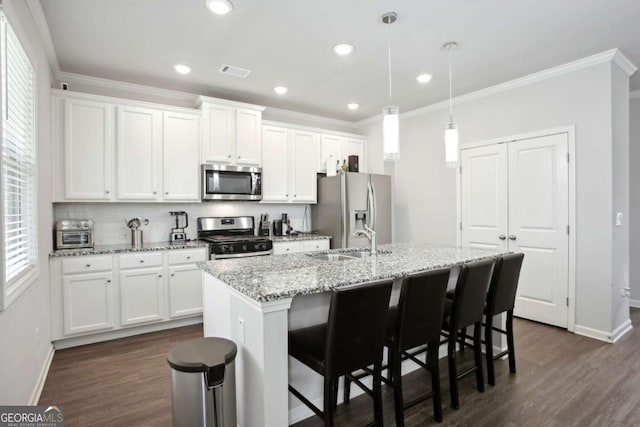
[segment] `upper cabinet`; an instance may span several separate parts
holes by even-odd
[[[62,137],[62,142],[59,152],[63,152],[64,172],[62,189],[66,200],[110,200],[112,196],[112,161],[114,144],[113,137],[114,130],[113,109],[112,105],[84,100],[68,99],[64,104],[64,109],[59,102],[57,114],[63,121],[56,124],[64,127],[64,132],[56,134]]]
[[[359,172],[366,172],[365,161],[365,154],[364,139],[349,136],[331,135],[321,134],[320,151],[321,155],[317,162],[317,172],[326,172],[327,165],[331,165],[332,169],[337,169],[338,163],[341,167],[346,160],[347,164],[349,156],[354,155],[358,155]]]
[[[206,162],[253,166],[261,165],[262,149],[262,115],[263,107],[231,102],[227,104],[218,99],[201,97],[201,105],[203,117],[203,131],[202,160]]]
[[[53,130],[54,202],[77,201],[195,202],[200,201],[199,185],[200,121],[200,111],[170,107],[92,95],[55,91],[52,101]]]

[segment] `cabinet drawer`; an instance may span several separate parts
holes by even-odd
[[[132,254],[120,255],[120,268],[124,269],[129,268],[147,267],[160,266],[162,265],[162,252],[156,253],[136,253]]]
[[[107,271],[112,270],[112,255],[106,256],[76,257],[62,260],[62,274],[86,273],[91,272]]]
[[[303,241],[303,250],[306,252],[310,251],[329,250],[330,246],[330,240],[326,239],[323,239],[319,240],[315,240]]]
[[[205,248],[193,250],[182,250],[170,251],[168,254],[169,264],[172,265],[177,264],[181,264],[194,263],[202,261],[206,261],[206,257]]]
[[[302,242],[274,242],[273,247],[273,254],[277,255],[278,254],[284,254],[302,252],[303,248]]]

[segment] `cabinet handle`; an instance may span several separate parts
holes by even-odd
[[[165,195],[169,195],[169,192],[165,192]]]
[[[157,191],[153,191],[153,193],[151,194],[156,195],[157,193]]]
[[[138,262],[143,263],[144,263],[144,260],[141,260]]]
[[[290,194],[285,194],[285,197],[288,197],[289,195]]]
[[[111,283],[111,280],[109,279],[106,280],[107,283]]]
[[[105,190],[105,194],[110,194],[110,191],[109,190]]]
[[[515,241],[517,238],[517,236],[515,235],[509,235],[509,239],[513,241]]]
[[[230,153],[227,157],[227,158],[231,158],[232,157]]]
[[[241,159],[241,156],[237,156],[238,159]]]
[[[171,277],[174,277],[176,275],[173,273],[171,273]]]
[[[290,251],[290,248],[286,248],[286,251]]]
[[[501,240],[505,240],[506,238],[507,237],[503,234],[501,234],[497,237]]]
[[[87,268],[91,267],[91,264],[86,264],[86,266]]]
[[[186,258],[187,260],[191,259],[191,256],[187,256]]]
[[[160,274],[157,276],[160,278],[162,278],[162,275]]]
[[[297,196],[298,195],[294,194],[293,197],[296,198]]]

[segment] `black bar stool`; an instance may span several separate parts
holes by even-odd
[[[385,345],[389,348],[389,364],[392,373],[391,378],[394,391],[394,398],[396,421],[397,426],[404,426],[404,410],[432,397],[435,421],[442,422],[442,416],[438,353],[441,327],[445,302],[445,296],[450,269],[441,269],[409,275],[403,281],[398,306],[389,310],[389,319],[387,325],[387,336]],[[430,372],[432,383],[432,392],[423,395],[405,403],[403,398],[401,362],[409,359]],[[415,357],[425,349],[420,349],[413,353],[407,350],[414,349],[427,345],[427,361],[426,365]]]
[[[351,379],[374,399],[374,425],[381,426],[383,422],[381,380],[381,374],[385,328],[393,280],[384,280],[361,285],[346,287],[332,291],[328,323],[289,331],[289,354],[324,377],[324,412],[318,408],[290,384],[289,391],[306,405],[317,415],[323,419],[326,426],[334,426],[333,415],[338,378],[351,372],[373,365],[373,390],[368,389],[359,380]]]
[[[523,253],[503,255],[496,263],[492,280],[487,296],[485,311],[485,347],[488,383],[493,386],[495,382],[494,360],[502,357],[508,354],[510,372],[515,373],[516,369],[513,329],[513,313],[517,288],[524,255]],[[493,356],[492,330],[507,335],[507,350]],[[493,326],[493,317],[503,312],[507,312],[506,325],[506,331]]]
[[[484,385],[482,369],[481,342],[481,328],[487,291],[492,277],[495,259],[467,263],[461,267],[452,300],[446,300],[443,327],[443,334],[447,337],[441,343],[448,343],[448,362],[451,402],[451,406],[455,409],[459,409],[458,380],[469,373],[476,372],[477,391],[484,392]],[[455,356],[458,331],[474,325],[474,367],[458,375]]]

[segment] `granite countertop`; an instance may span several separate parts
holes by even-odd
[[[315,258],[303,253],[220,260],[198,263],[200,268],[245,295],[259,302],[273,301],[305,294],[321,293],[338,287],[375,280],[397,278],[405,274],[462,264],[463,263],[499,255],[506,252],[472,248],[445,247],[422,244],[407,243],[380,245],[378,250],[383,252],[374,257],[359,258],[331,261]],[[331,250],[324,253],[342,253],[359,249]]]
[[[324,235],[308,234],[302,234],[304,235],[290,236],[272,236],[271,239],[274,242],[285,242],[296,241],[317,240],[326,240],[331,239],[331,236]]]
[[[183,243],[158,242],[144,243],[140,248],[135,248],[128,244],[96,245],[92,248],[72,249],[65,249],[53,251],[49,255],[50,258],[60,257],[81,256],[104,254],[112,254],[134,252],[155,251],[174,250],[200,248],[208,247],[207,243],[199,241],[191,241]]]

